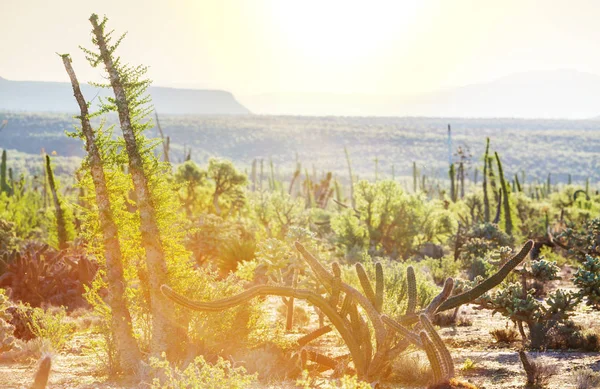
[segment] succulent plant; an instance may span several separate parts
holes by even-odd
[[[579,295],[586,298],[587,304],[596,307],[600,307],[600,259],[586,254],[585,260],[575,273],[573,279],[574,284],[579,287]]]

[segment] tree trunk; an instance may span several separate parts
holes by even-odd
[[[166,264],[154,207],[149,189],[148,180],[144,171],[143,160],[137,146],[126,93],[118,71],[112,59],[111,52],[106,43],[103,29],[98,23],[97,15],[93,14],[90,19],[98,48],[100,49],[100,55],[108,73],[111,85],[115,96],[120,124],[125,142],[129,161],[129,169],[133,183],[140,215],[140,228],[142,240],[142,245],[146,253],[146,263],[149,275],[149,284],[152,312],[152,329],[151,352],[154,356],[159,356],[163,351],[167,351],[170,337],[177,332],[173,321],[174,307],[173,303],[164,297],[160,291],[160,287],[168,281]]]
[[[63,61],[66,70],[70,77],[75,97],[80,107],[82,128],[86,143],[92,179],[95,189],[95,195],[99,213],[99,221],[103,236],[104,252],[106,261],[108,289],[108,303],[111,309],[111,329],[117,350],[119,365],[125,371],[138,371],[141,357],[137,343],[133,336],[131,317],[124,297],[126,284],[123,273],[122,254],[119,241],[117,225],[114,221],[101,157],[95,140],[95,136],[89,121],[89,116],[87,105],[81,91],[69,57],[63,56]]]

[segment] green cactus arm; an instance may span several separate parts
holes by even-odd
[[[361,285],[364,293],[374,307],[377,307],[375,293],[373,289],[370,281],[364,267],[361,263],[356,263],[355,267]]]
[[[366,374],[366,361],[359,345],[342,317],[318,294],[308,290],[279,286],[261,285],[250,288],[234,296],[214,301],[206,302],[194,301],[175,292],[168,285],[162,285],[161,290],[164,295],[176,303],[181,305],[189,309],[199,311],[221,311],[242,304],[255,297],[268,295],[284,297],[292,297],[306,300],[320,309],[328,318],[337,330],[347,346],[352,356],[359,377]]]
[[[439,312],[455,308],[461,305],[469,303],[491,289],[500,284],[511,271],[523,261],[533,246],[533,240],[527,241],[521,249],[521,250],[494,274],[476,286],[469,290],[456,296],[450,297],[438,308],[437,312]]]
[[[449,277],[445,280],[444,285],[441,292],[434,298],[426,308],[423,312],[428,316],[433,316],[437,311],[440,306],[448,299],[452,292],[454,285],[454,279]]]
[[[413,266],[408,266],[406,272],[406,276],[408,296],[406,315],[410,315],[414,313],[416,309],[417,301],[417,286],[415,272]]]
[[[333,307],[337,306],[339,301],[341,288],[341,270],[338,262],[333,262],[332,265],[332,271],[334,276],[332,284],[332,290],[330,299],[330,303]]]
[[[296,340],[297,345],[298,349],[303,347],[312,341],[328,333],[333,329],[330,325],[325,325],[327,326],[321,327],[307,334]]]
[[[384,284],[383,265],[378,261],[375,266],[376,274],[376,288],[375,307],[379,313],[381,311],[383,306]]]
[[[435,348],[432,342],[425,331],[421,331],[419,335],[428,359],[431,365],[434,377],[434,384],[440,383],[444,381],[444,377],[442,368],[440,360]]]
[[[295,242],[295,247],[301,254],[318,279],[328,291],[330,291],[334,276],[328,272],[326,268],[301,244],[299,242]]]
[[[343,282],[341,285],[343,292],[352,297],[352,299],[364,309],[373,326],[378,347],[378,353],[385,353],[384,347],[387,334],[379,313],[367,297],[366,297],[353,287]],[[315,273],[319,280],[331,288],[333,277],[320,263],[311,253],[307,251],[301,243],[295,241],[295,246]]]
[[[420,315],[420,320],[421,324],[428,335],[433,344],[437,351],[440,357],[441,363],[444,370],[444,378],[447,380],[454,377],[455,373],[454,364],[450,353],[437,331],[435,329],[428,316],[424,314]]]

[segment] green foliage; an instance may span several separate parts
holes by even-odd
[[[570,254],[576,258],[579,262],[583,263],[588,261],[587,256],[600,257],[600,218],[594,218],[594,219],[584,222],[581,229],[577,229],[573,224],[570,225],[558,236],[568,248]]]
[[[596,307],[600,307],[600,259],[586,254],[585,260],[577,270],[574,275],[573,282],[579,289],[579,295],[586,299],[587,304]]]
[[[284,239],[291,227],[296,226],[304,228],[308,226],[310,211],[306,210],[304,202],[301,198],[294,198],[285,192],[277,191],[273,192],[254,192],[250,194],[249,205],[249,211],[250,217],[257,220],[259,224],[263,229],[265,236],[274,238]]]
[[[157,377],[153,379],[151,388],[156,389],[219,389],[223,388],[242,389],[253,387],[258,379],[256,375],[248,375],[243,367],[235,367],[228,361],[226,361],[219,357],[215,364],[210,364],[201,356],[197,357],[183,369],[171,365],[163,354],[162,359],[155,358],[151,358],[150,365]]]
[[[468,265],[476,258],[483,258],[489,252],[505,246],[512,246],[514,242],[512,238],[507,234],[499,229],[497,224],[487,223],[473,225],[467,233],[466,233],[464,241],[460,249],[460,257],[463,262]]]
[[[460,273],[461,264],[459,261],[455,261],[453,257],[449,256],[445,256],[438,259],[430,258],[426,258],[417,264],[412,265],[416,267],[424,267],[424,273],[430,274],[434,282],[439,285],[443,284],[446,278],[451,277],[455,277]]]
[[[225,200],[228,206],[229,212],[242,206],[245,202],[244,194],[242,189],[247,183],[247,176],[238,172],[231,161],[211,158],[208,165],[207,176],[214,182],[213,203],[217,214],[221,215],[221,205],[218,200]]]
[[[303,369],[302,376],[294,382],[296,386],[303,389],[309,389],[317,387],[324,389],[368,389],[372,388],[371,384],[360,380],[355,376],[345,375],[338,379],[332,380],[320,380],[310,376],[309,372]]]
[[[413,254],[416,248],[422,243],[443,240],[451,234],[454,228],[454,222],[449,212],[443,209],[440,204],[433,202],[427,203],[421,195],[412,195],[405,193],[397,182],[386,180],[371,183],[363,180],[357,183],[355,191],[356,212],[347,210],[334,216],[331,220],[331,226],[336,235],[335,239],[337,244],[347,253],[357,249],[367,250],[371,255],[384,255],[393,258],[406,258]]]
[[[61,307],[44,310],[41,308],[35,308],[31,311],[30,322],[30,329],[36,338],[44,339],[48,340],[53,349],[59,353],[72,338],[76,328],[76,324],[68,319],[65,308]]]
[[[12,316],[6,311],[9,306],[9,301],[4,289],[0,289],[0,353],[12,350],[13,348],[18,347],[13,333],[14,331],[14,326],[10,322]]]

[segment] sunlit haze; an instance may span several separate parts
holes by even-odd
[[[600,3],[592,1],[447,1],[433,0],[411,1],[278,1],[274,0],[176,1],[60,1],[51,4],[42,0],[20,1],[2,0],[0,31],[3,37],[0,59],[0,77],[12,80],[66,81],[66,75],[54,52],[69,52],[75,57],[74,64],[82,80],[97,80],[100,72],[87,67],[77,45],[89,46],[89,24],[87,19],[92,12],[108,16],[116,31],[130,31],[120,52],[128,62],[148,64],[154,85],[228,90],[244,101],[254,96],[317,93],[354,95],[411,96],[435,91],[448,87],[487,82],[518,72],[561,69],[571,69],[600,75],[600,52],[597,48],[600,32],[597,22]]]

